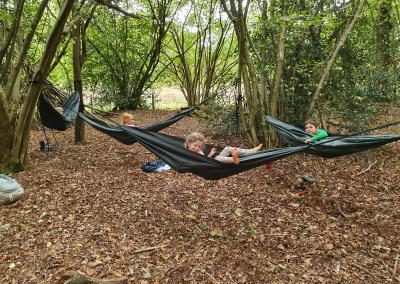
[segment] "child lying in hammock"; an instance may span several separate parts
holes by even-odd
[[[61,114],[62,116],[64,113],[64,109],[61,107],[55,107],[55,110]]]
[[[238,165],[240,162],[239,154],[248,154],[257,152],[261,150],[262,144],[258,145],[258,146],[251,149],[245,149],[232,147],[228,146],[224,147],[220,154],[215,157],[215,159],[221,162],[226,163],[232,163]],[[185,144],[185,148],[191,151],[195,152],[199,154],[204,155],[203,150],[205,146],[205,138],[203,134],[199,132],[192,132],[186,139]],[[216,152],[216,148],[212,148],[208,156],[211,158]]]
[[[121,117],[122,117],[122,124],[128,126],[135,126],[133,122],[133,117],[130,113],[124,112]]]
[[[305,140],[305,143],[310,143],[319,141],[327,137],[328,135],[328,133],[323,129],[318,128],[319,124],[318,120],[314,119],[308,119],[305,123],[305,130],[308,134],[312,135],[312,137]]]

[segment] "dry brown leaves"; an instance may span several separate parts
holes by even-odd
[[[386,146],[372,151],[335,159],[323,159],[307,155],[297,155],[274,163],[271,170],[262,167],[228,178],[216,181],[207,181],[190,174],[178,174],[172,170],[164,173],[146,174],[139,169],[144,161],[157,159],[139,145],[125,146],[87,126],[87,145],[73,145],[73,130],[50,135],[52,142],[57,138],[58,144],[51,152],[39,152],[40,131],[33,131],[30,143],[28,169],[14,176],[23,186],[27,195],[14,205],[0,207],[0,283],[61,283],[60,276],[70,270],[95,278],[127,278],[129,283],[310,283],[370,283],[399,282],[400,232],[399,143]],[[181,137],[194,130],[206,128],[206,124],[195,118],[186,118],[165,131]],[[298,199],[287,191],[300,175],[311,175],[318,180],[317,184],[308,188],[306,193]],[[146,124],[171,114],[164,112],[139,111],[134,113],[136,120]]]

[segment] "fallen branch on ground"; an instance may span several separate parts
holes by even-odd
[[[158,249],[163,248],[169,246],[167,245],[160,245],[158,246],[149,247],[145,248],[139,249],[135,251],[134,252],[134,253],[138,253],[145,252]]]
[[[398,266],[399,260],[399,255],[397,255],[395,259],[395,262],[392,274],[392,281],[396,278],[396,274]]]
[[[354,177],[358,176],[370,170],[372,167],[373,166],[378,162],[376,160],[375,162],[371,164],[367,167],[368,168],[352,176]]]
[[[64,281],[63,284],[125,284],[129,283],[127,278],[109,279],[102,279],[90,277],[78,272],[65,272],[61,277],[61,281]]]
[[[372,277],[376,280],[377,278],[377,276],[369,271],[369,270],[353,262],[351,264],[364,272]]]

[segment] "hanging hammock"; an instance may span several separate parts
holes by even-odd
[[[138,141],[134,137],[123,130],[120,126],[116,126],[110,125],[103,121],[94,117],[90,117],[79,112],[79,117],[83,119],[86,122],[97,130],[102,132],[106,134],[124,144],[130,145]],[[195,109],[194,107],[183,111],[177,114],[172,117],[162,121],[143,127],[143,129],[154,131],[159,131],[175,123],[193,112]]]
[[[67,129],[71,122],[75,120],[77,115],[79,111],[80,103],[80,97],[78,92],[75,92],[65,100],[62,104],[63,113],[62,114],[58,111],[55,108],[51,101],[42,93],[39,98],[38,104],[38,108],[42,124],[48,128],[63,131]]]
[[[304,130],[297,126],[266,115],[265,119],[279,134],[289,145],[294,146],[309,145],[305,152],[328,158],[337,157],[363,151],[381,146],[393,142],[400,140],[400,135],[349,135],[348,137],[344,135],[340,136],[329,136],[326,138],[315,143],[309,144],[305,143],[306,138],[310,138],[312,136],[304,131]]]
[[[240,173],[267,163],[281,159],[296,153],[301,152],[309,146],[304,146],[281,148],[262,151],[252,154],[240,156],[240,164],[238,165],[223,163],[211,158],[206,157],[213,145],[207,145],[203,155],[198,154],[184,148],[184,139],[160,133],[155,132],[140,128],[121,126],[121,129],[128,134],[144,147],[161,159],[179,173],[189,172],[208,180],[216,180]]]

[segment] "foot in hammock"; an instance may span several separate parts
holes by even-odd
[[[259,144],[259,145],[251,149],[250,150],[251,153],[253,153],[257,152],[261,150],[263,146],[263,144]]]
[[[231,151],[232,161],[235,165],[238,165],[240,163],[239,154],[239,150],[237,148],[233,148],[232,153]]]

